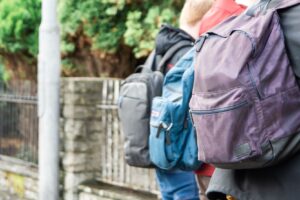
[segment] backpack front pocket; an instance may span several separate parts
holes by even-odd
[[[259,139],[257,136],[258,124],[254,103],[249,100],[245,92],[242,88],[235,88],[227,91],[214,93],[201,93],[193,94],[190,104],[190,111],[197,134],[198,150],[199,148],[198,156],[199,160],[217,165],[220,163],[235,163],[255,156],[261,153],[261,148],[256,146]]]
[[[180,157],[181,153],[174,147],[173,143],[171,134],[174,134],[174,130],[178,128],[175,123],[173,125],[174,119],[174,112],[171,112],[176,104],[165,99],[161,97],[156,97],[153,99],[152,108],[150,122],[150,136],[149,140],[150,158],[153,163],[160,168],[168,170],[173,168],[177,163]]]

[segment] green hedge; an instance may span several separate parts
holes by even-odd
[[[154,45],[154,38],[161,24],[166,22],[175,25],[179,17],[179,13],[184,0],[147,0],[60,0],[58,9],[61,26],[61,34],[62,38],[61,45],[65,66],[73,62],[68,57],[82,48],[87,48],[83,43],[89,43],[88,51],[93,52],[100,52],[105,54],[115,54],[119,50],[121,46],[130,46],[136,59],[148,55]],[[38,51],[38,33],[41,17],[41,0],[0,0],[0,55],[13,54],[19,54],[29,59],[36,59]]]
[[[36,57],[38,50],[38,31],[41,15],[40,11],[41,9],[41,0],[0,0],[0,50],[1,54],[10,53],[20,53],[29,56]]]
[[[137,58],[139,57],[146,56],[153,47],[153,40],[161,24],[165,22],[176,25],[183,0],[178,1],[178,0],[149,1],[141,0],[87,0],[83,1],[73,0],[61,0],[59,8],[63,40],[62,50],[66,53],[74,51],[75,47],[74,38],[79,34],[83,34],[91,40],[92,49],[99,49],[111,53],[115,52],[122,43],[132,47]]]

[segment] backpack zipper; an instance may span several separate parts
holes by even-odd
[[[193,114],[202,115],[206,115],[220,113],[229,111],[237,109],[244,106],[248,105],[249,104],[246,100],[242,102],[241,102],[238,104],[237,104],[230,106],[222,108],[216,108],[209,110],[191,110],[190,112]]]
[[[252,48],[252,53],[253,55],[256,50],[255,47],[255,45],[252,38],[249,34],[248,32],[241,30],[232,30],[229,35],[225,36],[223,36],[217,33],[212,32],[208,32],[201,36],[200,37],[200,38],[196,40],[195,44],[196,48],[196,52],[200,52],[201,48],[202,50],[202,46],[203,46],[206,39],[212,36],[216,36],[222,38],[227,38],[234,32],[238,32],[243,34],[250,40]]]
[[[166,143],[167,145],[171,144],[171,140],[170,129],[172,128],[173,124],[174,123],[172,123],[168,125],[163,122],[160,122],[158,126],[152,124],[151,126],[157,128],[156,137],[157,138],[159,138],[161,130],[164,129],[165,129],[166,135]]]
[[[247,64],[247,68],[250,75],[250,77],[251,83],[254,88],[256,91],[257,95],[260,100],[262,99],[262,97],[259,90],[258,89],[254,80],[254,78],[250,68],[250,66],[251,65]]]

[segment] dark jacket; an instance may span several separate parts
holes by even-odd
[[[188,50],[192,48],[194,42],[194,38],[184,31],[180,29],[172,27],[173,26],[167,25],[163,25],[160,30],[157,36],[156,37],[155,46],[156,46],[155,50],[157,57],[154,67],[158,67],[160,60],[166,53],[171,53],[169,52],[174,46],[178,46],[179,48],[175,47],[175,51],[172,55],[167,61],[164,66],[165,69],[163,70],[164,74],[172,67],[176,64],[176,63]]]
[[[225,194],[229,194],[240,200],[300,200],[300,151],[294,156],[275,166],[267,168],[252,170],[232,170],[216,169],[213,175],[207,191],[208,198],[214,200],[221,199],[225,199]],[[283,29],[287,47],[287,51],[296,76],[300,81],[300,5],[279,11],[280,21]],[[268,7],[271,8],[280,0],[272,0]],[[292,141],[296,142],[300,143],[299,141]]]

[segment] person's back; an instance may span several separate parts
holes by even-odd
[[[300,153],[298,153],[284,162],[272,167],[252,170],[234,170],[216,169],[214,176],[213,174],[212,183],[208,189],[208,197],[213,200],[217,199],[225,193],[230,193],[238,199],[247,200],[281,200],[286,199],[291,200],[295,200],[299,199],[300,193],[299,189],[300,171],[299,169],[300,165]],[[299,55],[300,49],[300,38],[299,31],[300,23],[299,19],[300,15],[300,5],[278,11],[280,18],[280,23],[282,27],[288,55],[296,76],[300,81],[300,59]],[[285,0],[272,0],[268,6],[270,8],[274,7],[279,2]]]
[[[199,36],[228,18],[234,15],[238,15],[245,10],[245,6],[237,3],[233,0],[215,0],[214,4],[213,5],[210,10],[206,13],[199,24],[198,31]],[[198,182],[201,189],[201,199],[205,200],[207,198],[205,195],[206,190],[208,186],[210,178],[212,175],[214,171],[214,167],[212,165],[206,164],[202,164],[204,165],[200,169],[196,171]]]

